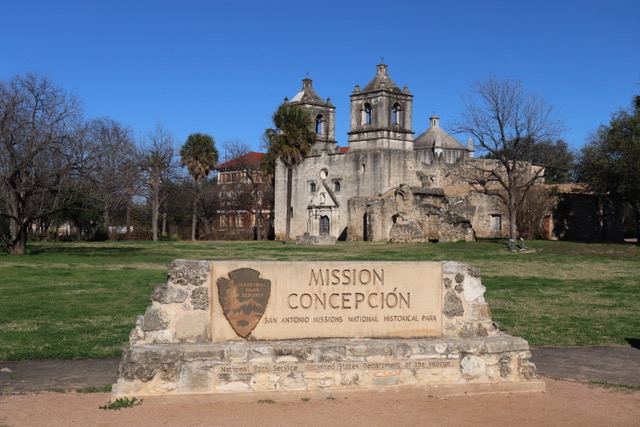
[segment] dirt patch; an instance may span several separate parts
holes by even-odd
[[[496,426],[571,425],[636,425],[640,417],[640,391],[626,392],[590,387],[584,384],[543,378],[547,385],[546,393],[531,393],[445,397],[441,398],[430,396],[426,393],[384,392],[330,399],[312,399],[308,401],[277,401],[271,403],[252,401],[242,403],[216,402],[214,398],[198,398],[173,402],[165,400],[147,400],[140,406],[115,411],[98,409],[109,401],[110,395],[106,393],[87,394],[46,392],[31,394],[0,396],[0,423],[13,427],[39,425],[94,426],[147,426],[170,425],[209,426],[215,425],[272,426],[302,425],[319,426],[333,425],[406,426],[424,425],[445,426],[467,426],[490,425]]]

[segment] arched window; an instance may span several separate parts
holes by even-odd
[[[323,127],[324,120],[322,115],[318,115],[316,118],[316,134],[319,135],[323,135]]]
[[[395,103],[392,108],[392,124],[397,125],[401,124],[400,123],[400,110],[401,112],[400,104],[396,103]]]
[[[370,125],[372,122],[372,108],[370,104],[366,103],[365,105],[364,103],[364,107],[363,114],[364,112],[363,118],[364,124]]]
[[[315,182],[310,182],[309,187],[310,194],[311,193],[315,193],[317,191]]]
[[[341,186],[340,181],[334,181],[334,191],[335,193],[339,193],[341,189]]]
[[[330,233],[330,221],[328,217],[329,216],[321,216],[319,222],[319,232],[320,236],[328,236]]]

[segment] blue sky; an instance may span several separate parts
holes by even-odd
[[[17,73],[36,72],[47,76],[83,101],[87,118],[107,116],[133,127],[138,134],[150,131],[158,121],[174,133],[178,147],[191,132],[211,133],[220,148],[225,140],[240,140],[259,150],[264,129],[271,126],[270,117],[285,96],[292,98],[300,89],[307,72],[319,96],[330,97],[337,108],[336,134],[339,144],[346,147],[349,122],[349,96],[357,83],[362,87],[371,80],[382,57],[389,68],[389,74],[400,87],[407,85],[414,96],[413,130],[418,134],[428,128],[428,117],[435,111],[445,129],[462,111],[461,97],[477,81],[491,75],[522,80],[524,87],[543,96],[554,107],[567,128],[564,138],[574,149],[583,146],[591,132],[608,121],[612,112],[629,105],[632,95],[640,93],[640,0],[598,1],[416,1],[247,1],[223,2],[214,1],[114,0],[104,1],[39,0],[5,2],[0,9],[0,78],[8,78]]]

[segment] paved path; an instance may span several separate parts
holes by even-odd
[[[591,347],[546,347],[531,349],[532,355],[531,361],[536,364],[540,375],[561,379],[581,381],[602,381],[612,383],[640,386],[640,349],[629,346],[595,346]],[[36,391],[51,389],[80,389],[88,387],[102,387],[116,382],[119,363],[119,359],[94,359],[92,360],[52,360],[14,361],[0,361],[0,393]]]
[[[532,356],[530,360],[535,364],[540,374],[546,376],[562,379],[581,381],[602,381],[610,383],[640,386],[640,349],[629,346],[592,346],[590,347],[544,347],[531,349]]]

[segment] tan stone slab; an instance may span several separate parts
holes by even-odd
[[[243,338],[265,340],[297,339],[308,338],[371,337],[376,338],[441,336],[442,329],[442,262],[286,262],[216,261],[212,263],[211,298],[211,328],[213,342]]]
[[[156,395],[144,396],[145,401],[150,400],[158,402],[178,402],[183,401],[191,403],[198,402],[238,402],[255,401],[263,399],[271,399],[275,401],[294,401],[302,398],[319,399],[346,397],[365,396],[374,394],[388,396],[399,399],[406,395],[420,395],[426,398],[434,396],[439,397],[449,396],[512,393],[536,393],[545,392],[546,386],[544,380],[531,380],[519,382],[489,383],[434,384],[418,386],[379,387],[374,389],[331,389],[324,391],[308,391],[232,393],[195,393],[171,395]],[[133,397],[139,395],[117,395],[113,394],[113,398],[120,397]]]

